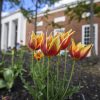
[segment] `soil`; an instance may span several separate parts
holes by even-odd
[[[79,92],[75,94],[71,97],[69,97],[69,100],[100,100],[100,57],[90,57],[92,58],[87,58],[81,61],[78,61],[75,67],[76,67],[75,70],[75,74],[73,78],[73,84],[77,85],[81,85],[79,86],[81,87]],[[19,77],[17,77],[17,79],[15,81],[13,88],[9,91],[6,89],[0,89],[0,100],[33,100],[31,96],[28,92],[23,86],[23,84]],[[28,64],[28,61],[27,60],[29,56],[30,55],[26,55],[24,60],[25,62],[24,67],[25,65],[25,69]],[[9,62],[8,58],[10,57],[6,57],[5,60],[7,64]],[[62,64],[61,62],[62,67],[64,63],[63,62],[63,56],[61,60]],[[55,57],[53,61],[55,62],[55,58],[56,59]],[[69,63],[69,66],[67,65],[69,68],[70,64]],[[70,70],[70,69],[71,68],[67,69]]]

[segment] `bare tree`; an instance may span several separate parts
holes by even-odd
[[[35,30],[34,31],[36,33],[37,30],[37,25],[36,25],[37,24],[37,14],[38,14],[38,9],[41,7],[42,4],[46,5],[45,4],[51,5],[54,4],[56,1],[59,1],[59,0],[31,0],[34,7],[35,6],[35,10],[30,10],[30,9],[27,9],[23,6],[24,5],[24,0],[0,0],[0,51],[1,51],[1,12],[2,12],[3,4],[4,1],[9,2],[11,4],[12,7],[16,6],[17,5],[20,8],[22,13],[29,21],[32,21],[30,19],[31,16],[33,18],[33,16],[35,16],[34,20],[35,19],[35,23],[34,26],[35,26]],[[34,5],[34,4],[36,4]],[[30,15],[32,15],[30,16]]]
[[[90,41],[93,45],[94,43],[92,51],[92,56],[93,56],[97,55],[95,53],[95,46],[94,48],[95,45],[94,40],[95,42],[95,38],[94,27],[93,29],[94,25],[92,24],[94,24],[93,20],[94,14],[93,1],[95,0],[90,0]]]
[[[94,28],[93,29],[94,25],[93,27],[94,21],[93,23],[94,15],[98,17],[100,17],[100,6],[93,2],[95,0],[90,0],[86,1],[88,0],[82,0],[84,1],[77,2],[76,5],[74,3],[75,6],[72,7],[71,5],[67,5],[67,9],[66,9],[65,13],[69,18],[69,22],[73,21],[71,20],[76,20],[80,22],[82,19],[83,21],[82,15],[85,13],[90,13],[90,14],[88,17],[87,15],[85,19],[90,23],[90,42],[94,45],[91,53],[92,53],[93,56],[96,55],[95,52],[95,45],[94,40],[95,42]],[[89,1],[91,3],[86,3]]]
[[[1,15],[3,3],[3,0],[0,0],[0,52],[1,50]]]

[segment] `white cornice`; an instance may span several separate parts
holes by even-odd
[[[60,12],[60,11],[63,11],[66,10],[67,7],[65,7],[63,6],[63,7],[60,7],[52,10],[54,10],[48,11],[48,13],[43,12],[38,14],[38,16],[37,17],[41,17],[47,14],[52,14],[52,13]],[[2,17],[2,19],[17,13],[19,12],[21,13],[21,11],[20,10],[18,10],[14,12]],[[68,5],[70,5],[73,7],[77,4],[77,2],[73,2],[68,4]],[[100,0],[94,0],[94,3],[100,2]],[[87,0],[87,2],[91,0]],[[80,0],[81,1],[81,0]],[[71,4],[72,4],[72,5]]]
[[[49,11],[48,12],[48,13],[43,12],[37,15],[39,16],[36,17],[41,17],[47,14],[50,14],[58,12],[63,11],[67,9],[67,7],[62,7]],[[70,7],[75,7],[77,4],[77,2],[73,2],[68,4],[69,5],[70,5],[72,6]],[[94,3],[100,2],[100,0],[94,0]],[[89,1],[91,0],[87,0],[87,4]],[[81,1],[82,0],[80,0],[80,1]],[[72,4],[73,5],[71,5],[71,4]]]

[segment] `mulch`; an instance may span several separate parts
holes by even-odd
[[[78,61],[75,67],[76,67],[75,70],[75,74],[73,78],[73,84],[77,85],[81,85],[79,86],[81,87],[79,92],[74,94],[72,97],[69,97],[69,100],[100,100],[100,57],[90,57],[92,58],[87,58],[81,61]],[[23,86],[23,84],[20,78],[18,76],[16,80],[15,80],[13,88],[9,91],[8,90],[4,88],[5,89],[0,89],[0,96],[0,100],[2,100],[1,98],[3,98],[3,100],[29,100],[33,100],[31,96],[28,92]],[[25,62],[24,67],[27,67],[29,62],[30,61],[26,61],[30,59],[30,55],[28,54],[26,54],[24,60]],[[10,58],[8,57],[9,56],[5,57],[5,62],[10,64],[9,62]],[[70,71],[70,63],[67,65],[65,66],[68,66],[68,71]],[[63,67],[64,62],[63,61],[63,56],[62,58],[61,64]],[[55,63],[56,58],[53,58]],[[1,61],[1,57],[0,55],[0,59]]]

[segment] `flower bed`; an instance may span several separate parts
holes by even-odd
[[[75,78],[73,78],[74,84],[77,85],[79,84],[77,83],[80,83],[82,87],[81,91],[80,91],[72,96],[70,99],[71,100],[83,100],[82,97],[83,94],[86,100],[88,99],[89,100],[99,100],[100,98],[99,93],[100,95],[100,74],[99,72],[100,68],[99,70],[100,62],[99,64],[100,60],[100,57],[95,57],[97,58],[87,58],[82,61],[76,62],[78,63],[75,70]],[[0,96],[2,97],[6,97],[7,95],[10,99],[7,100],[19,100],[20,97],[20,100],[32,100],[31,96],[28,92],[23,86],[23,84],[20,79],[19,76],[15,81],[14,85],[10,92],[6,89],[0,89]],[[29,69],[27,68],[30,58],[30,53],[25,53],[24,60],[25,58],[25,62],[24,65],[25,69]],[[10,62],[10,59],[7,59],[11,57],[5,56],[5,60],[8,62]],[[64,61],[63,59],[62,62],[62,66],[64,62]],[[80,78],[79,75],[76,73],[79,73],[80,71]],[[54,57],[54,63],[55,61],[56,57],[55,59]],[[62,55],[62,59],[64,58]],[[27,77],[27,74],[26,75]]]
[[[74,94],[78,93],[82,88],[79,81],[80,80],[81,72],[80,65],[78,62],[87,56],[88,52],[91,50],[92,46],[91,44],[87,45],[84,45],[80,43],[76,44],[74,40],[72,38],[72,42],[70,46],[69,46],[71,38],[71,36],[75,33],[71,30],[68,31],[68,32],[60,34],[60,33],[55,36],[54,37],[51,33],[48,37],[47,34],[36,35],[32,33],[29,43],[29,48],[31,49],[31,53],[28,53],[28,55],[24,55],[26,51],[24,49],[20,49],[18,52],[14,50],[10,52],[6,53],[3,52],[2,58],[2,62],[0,63],[1,67],[0,74],[0,88],[2,89],[6,89],[6,90],[9,96],[10,95],[17,91],[17,87],[18,87],[18,91],[22,91],[25,96],[24,92],[28,96],[25,98],[30,98],[34,100],[64,100],[75,99]],[[12,100],[14,96],[10,96],[4,97],[6,96],[1,96],[2,99],[7,99],[5,98]],[[61,50],[65,50],[65,53],[62,57],[60,54],[59,54]],[[80,94],[80,98],[85,98],[84,94]],[[5,59],[5,55],[8,55],[9,61]],[[69,51],[69,54],[66,52],[67,51]]]

